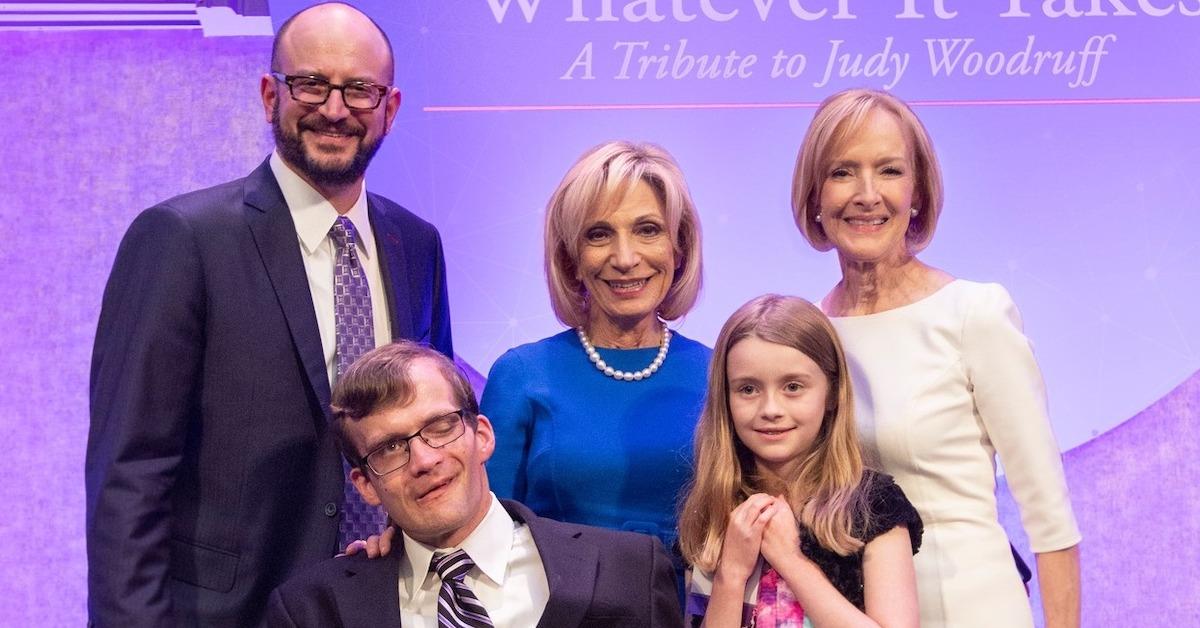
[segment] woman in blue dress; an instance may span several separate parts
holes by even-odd
[[[653,534],[671,548],[675,543],[677,498],[691,471],[692,437],[703,399],[711,349],[670,329],[667,323],[685,315],[695,303],[701,284],[701,234],[696,210],[678,166],[666,151],[656,145],[614,141],[592,148],[572,166],[548,202],[545,226],[545,269],[554,313],[568,330],[507,351],[493,364],[480,406],[495,428],[497,448],[488,465],[489,483],[497,496],[519,500],[542,516],[559,520]]]

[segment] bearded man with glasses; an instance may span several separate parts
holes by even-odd
[[[91,364],[91,419],[86,464],[89,617],[95,626],[262,625],[269,591],[298,570],[333,556],[345,541],[378,530],[383,512],[363,504],[346,478],[329,426],[330,390],[354,359],[374,347],[402,338],[421,340],[450,356],[452,351],[442,246],[435,228],[398,205],[367,190],[363,174],[394,120],[402,98],[393,84],[394,59],[388,38],[368,16],[345,4],[329,3],[307,8],[281,25],[259,90],[265,118],[273,130],[277,150],[246,178],[168,200],[138,215],[121,243],[104,296]]]
[[[328,560],[291,579],[271,596],[268,624],[275,627],[461,626],[671,628],[683,626],[671,561],[658,538],[631,532],[615,531],[540,518],[519,502],[497,499],[490,490],[484,465],[496,447],[491,421],[479,413],[475,395],[463,374],[443,355],[417,344],[404,341],[372,350],[352,366],[333,391],[334,428],[340,448],[353,468],[350,477],[368,504],[382,504],[401,532],[389,555],[370,559],[365,551]]]

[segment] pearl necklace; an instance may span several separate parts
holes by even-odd
[[[662,340],[657,355],[647,367],[639,371],[628,372],[616,369],[608,365],[601,357],[582,327],[576,329],[580,341],[589,359],[595,367],[606,375],[615,379],[625,381],[638,381],[648,378],[658,370],[664,362],[668,352],[671,337],[671,333],[664,322]]]

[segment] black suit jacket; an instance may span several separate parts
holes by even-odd
[[[267,161],[246,178],[177,197],[143,212],[133,222],[120,245],[104,295],[93,355],[90,388],[91,418],[86,463],[89,616],[98,626],[260,625],[270,591],[295,571],[335,555],[343,478],[341,462],[326,426],[330,391],[312,299],[292,217]],[[426,341],[450,356],[452,352],[442,248],[435,228],[389,200],[368,193],[368,211],[380,256],[394,337]]]
[[[513,519],[528,526],[546,572],[550,595],[538,628],[604,627],[609,628],[671,628],[683,626],[673,566],[657,538],[630,532],[615,531],[539,518],[519,502],[500,500]],[[398,592],[399,560],[404,544],[397,542],[397,550],[387,557],[369,560],[364,553],[330,559],[298,575],[272,593],[267,622],[271,628],[377,628],[401,626]]]

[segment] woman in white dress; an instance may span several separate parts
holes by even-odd
[[[1035,556],[1047,627],[1079,626],[1079,534],[1069,502],[1060,456],[1048,419],[1042,379],[1013,302],[1002,285],[962,281],[915,258],[931,240],[942,205],[941,175],[927,132],[909,108],[893,96],[872,90],[849,90],[828,98],[816,113],[799,152],[793,183],[793,208],[798,227],[814,249],[837,251],[843,278],[820,303],[842,338],[854,382],[859,429],[867,460],[893,476],[925,521],[923,546],[915,558],[922,625],[926,627],[1032,627],[1032,613],[1005,534],[998,522],[995,498],[995,459],[999,453]]]

